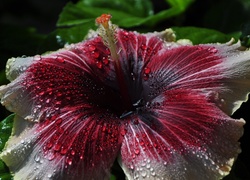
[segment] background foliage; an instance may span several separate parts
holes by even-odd
[[[112,21],[121,27],[130,30],[136,30],[140,32],[157,31],[161,31],[172,26],[177,35],[177,39],[186,38],[192,40],[194,44],[202,43],[223,42],[228,42],[233,36],[236,40],[240,38],[245,46],[250,46],[250,0],[135,0],[70,0],[43,0],[39,1],[29,0],[0,0],[0,85],[8,83],[6,79],[4,69],[7,58],[25,55],[33,55],[55,50],[61,47],[66,43],[73,43],[82,41],[90,28],[95,29],[96,27],[94,21],[96,17],[103,13],[111,13],[113,16]],[[230,176],[226,177],[227,180],[238,180],[250,179],[250,165],[248,156],[250,149],[247,144],[250,134],[250,119],[247,114],[250,108],[250,103],[246,102],[233,116],[235,118],[244,118],[247,122],[245,129],[245,133],[241,140],[243,151],[236,162],[233,170]],[[0,119],[6,119],[0,123],[0,150],[2,149],[11,131],[13,116],[6,118],[10,113],[1,106],[0,113]],[[0,179],[10,179],[10,175],[6,166],[0,161]],[[112,179],[121,179],[123,176],[120,169],[114,168]]]

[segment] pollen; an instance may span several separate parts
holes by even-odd
[[[102,14],[100,17],[96,18],[96,22],[98,25],[102,25],[106,30],[109,26],[109,22],[112,16],[109,14]]]

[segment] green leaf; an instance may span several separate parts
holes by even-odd
[[[153,12],[153,8],[151,2],[148,0],[139,0],[135,1],[133,0],[108,0],[104,1],[98,0],[82,0],[75,4],[71,3],[71,2],[66,5],[63,10],[59,17],[57,24],[59,28],[58,35],[64,40],[69,43],[73,43],[81,41],[87,33],[90,28],[95,28],[95,19],[102,14],[106,13],[110,13],[112,16],[112,22],[123,28],[136,28],[140,26],[149,27],[153,27],[158,23],[162,21],[178,15],[184,12],[188,7],[194,0],[166,0],[170,7],[171,8],[161,11],[155,15]]]
[[[2,121],[0,123],[0,151],[4,148],[5,144],[9,138],[9,137],[11,134],[12,129],[13,125],[14,114],[13,114],[9,116]],[[10,180],[11,178],[11,176],[8,168],[4,163],[4,162],[0,160],[0,180]]]
[[[100,0],[84,0],[84,3],[90,7],[98,7],[102,8],[107,7],[111,9],[115,9],[119,11],[123,11],[129,14],[131,14],[138,17],[145,17],[153,14],[153,10],[152,5],[150,0],[109,0],[104,0],[106,1]]]
[[[57,34],[60,39],[60,41],[71,43],[76,43],[82,41],[90,29],[95,28],[95,26],[93,22],[88,22],[88,23],[80,25],[67,28],[58,28],[56,31]]]
[[[152,27],[153,26],[162,21],[176,16],[181,14],[196,0],[167,0],[165,1],[169,4],[170,8],[166,10],[161,11],[158,13],[152,16],[149,16],[145,21],[142,21],[142,24],[146,24]]]
[[[192,41],[194,45],[195,44],[199,44],[214,43],[221,42],[219,43],[224,43],[230,41],[231,38],[234,38],[230,35],[227,35],[218,31],[210,29],[194,27],[175,27],[171,28],[175,31],[177,38],[177,40],[182,39],[188,39]]]
[[[152,3],[148,0],[136,0],[138,1],[130,0],[108,0],[104,1],[100,0],[82,0],[75,4],[71,3],[71,2],[67,4],[64,8],[62,13],[60,14],[59,19],[57,24],[60,28],[60,26],[66,26],[82,24],[92,21],[94,25],[94,19],[104,13],[108,13],[112,14],[114,21],[119,21],[118,25],[122,25],[125,27],[130,27],[138,23],[135,21],[141,20],[141,19],[153,14]],[[132,20],[126,21],[131,18]]]
[[[14,114],[13,114],[9,116],[2,121],[0,123],[0,151],[2,150],[5,144],[9,138],[9,137],[11,134],[13,124]]]
[[[7,166],[0,160],[0,180],[8,180],[12,179],[12,177]]]

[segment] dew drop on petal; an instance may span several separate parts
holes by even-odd
[[[141,171],[141,175],[144,179],[147,175],[147,171],[143,170]]]
[[[51,178],[52,176],[52,174],[48,174],[48,176],[46,177]]]
[[[88,50],[91,51],[97,50],[96,49],[96,47],[94,45],[90,44],[88,46]]]
[[[37,59],[37,61],[40,60],[41,60],[41,56],[39,55],[35,55],[33,59],[34,60],[36,61]]]
[[[144,72],[147,76],[151,71],[151,69],[147,67],[144,68]]]
[[[59,56],[55,59],[60,63],[64,63],[65,61],[65,59]]]
[[[55,144],[54,149],[55,151],[59,151],[61,149],[61,145],[62,144],[59,143]]]
[[[45,94],[45,93],[46,92],[42,91],[38,94],[41,96]]]
[[[34,158],[35,162],[40,162],[40,157],[37,153]]]
[[[103,66],[102,62],[98,61],[96,61],[96,64],[99,69],[102,69]]]
[[[139,155],[140,154],[140,150],[139,149],[135,149],[134,151],[136,155]]]
[[[147,49],[147,45],[143,44],[142,43],[141,48],[142,50],[146,50]]]
[[[217,53],[218,51],[216,48],[212,47],[207,50],[212,53]]]
[[[50,161],[54,159],[55,157],[55,153],[51,151],[50,151],[47,156],[47,159]]]
[[[143,78],[144,80],[148,80],[149,76],[150,72],[151,74],[151,69],[149,67],[145,67],[143,73]]]
[[[51,141],[49,141],[46,146],[49,150],[53,145]]]
[[[73,150],[71,150],[71,155],[74,156],[75,155],[75,151]]]
[[[108,65],[109,63],[108,57],[104,57],[103,56],[102,61],[104,65]]]
[[[46,101],[47,104],[50,103],[51,99],[48,98]]]
[[[65,155],[67,153],[68,149],[66,147],[62,146],[61,149],[60,153],[61,155]]]
[[[92,57],[97,59],[99,56],[100,55],[99,52],[93,51],[92,50],[91,55]]]
[[[72,165],[72,158],[71,157],[67,157],[66,159],[66,163],[69,165]]]

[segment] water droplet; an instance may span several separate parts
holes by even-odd
[[[40,96],[44,95],[45,93],[46,92],[42,91],[38,93]]]
[[[55,58],[57,59],[56,60],[61,63],[64,63],[65,61],[65,59],[59,56]]]
[[[142,169],[141,176],[145,178],[147,175],[147,171],[143,170]]]
[[[103,125],[102,130],[104,133],[106,131],[106,127],[107,126]]]
[[[63,93],[59,92],[56,94],[58,97],[62,96],[62,94]]]
[[[48,98],[46,101],[47,104],[50,103],[51,99]]]
[[[104,65],[108,65],[109,63],[108,57],[104,57],[103,56],[102,61]]]
[[[72,158],[68,157],[66,158],[66,162],[68,165],[72,165]]]
[[[62,146],[61,149],[60,153],[63,155],[65,155],[67,153],[68,149],[66,147]]]
[[[92,57],[96,59],[98,58],[100,54],[98,54],[100,53],[96,51],[92,51],[91,54]]]
[[[135,81],[135,76],[133,72],[132,71],[131,76],[132,80]]]
[[[51,151],[46,155],[48,156],[46,156],[49,161],[53,160],[55,157],[55,153]]]
[[[35,60],[41,60],[41,56],[40,55],[35,55],[33,58],[33,60],[37,61]]]
[[[91,51],[97,50],[96,49],[96,47],[94,45],[90,44],[88,46],[88,50]]]
[[[146,44],[142,44],[141,47],[142,50],[146,50],[147,49],[147,45]]]
[[[46,146],[49,150],[53,145],[54,144],[50,141],[49,141]]]
[[[135,149],[134,151],[136,155],[139,155],[140,154],[140,150],[139,149]]]
[[[218,51],[216,48],[212,47],[207,50],[212,53],[217,53]]]
[[[146,166],[146,163],[144,162],[143,161],[141,165],[142,167]]]
[[[155,171],[152,171],[151,174],[153,176],[157,175],[156,174]]]
[[[59,151],[61,149],[61,145],[62,144],[59,143],[55,144],[54,149],[55,151]]]
[[[147,67],[144,68],[144,73],[147,74],[149,74],[151,71],[151,69]]]
[[[52,176],[52,174],[48,174],[48,176],[46,177],[51,178]]]
[[[71,154],[72,156],[75,155],[75,151],[73,150],[71,150]]]
[[[144,70],[143,78],[144,80],[148,80],[149,76],[150,72],[151,74],[151,69],[147,67],[145,67]]]
[[[40,162],[40,155],[36,154],[34,158],[35,162]]]
[[[98,61],[96,61],[96,64],[99,69],[102,69],[103,66],[102,62]]]

